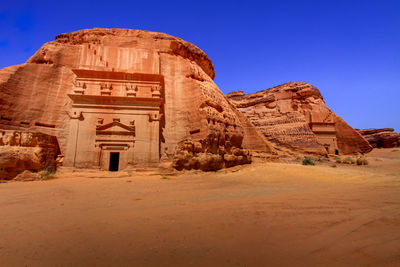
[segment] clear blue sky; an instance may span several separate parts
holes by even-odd
[[[335,0],[217,1],[189,1],[120,1],[62,1],[25,1],[2,1],[0,8],[0,68],[25,62],[43,43],[53,40],[56,34],[88,28],[99,27],[141,29],[167,33],[193,43],[206,52],[215,65],[216,75],[215,81],[224,94],[238,89],[250,93],[269,88],[290,81],[308,82],[320,89],[328,106],[355,128],[370,128],[391,127],[400,130],[400,0]]]

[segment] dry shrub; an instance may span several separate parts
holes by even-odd
[[[356,162],[356,160],[355,159],[351,157],[348,157],[344,159],[343,162],[343,163],[348,164],[355,164]]]
[[[302,162],[303,165],[315,165],[315,162],[309,157],[305,157]]]
[[[363,157],[357,158],[357,162],[356,160],[357,165],[367,165],[369,164],[367,159]]]

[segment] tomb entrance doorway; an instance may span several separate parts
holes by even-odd
[[[109,167],[109,171],[118,171],[119,169],[119,159],[120,153],[118,152],[110,152],[110,158]]]

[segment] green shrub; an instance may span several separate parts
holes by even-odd
[[[355,164],[356,162],[356,160],[355,159],[351,157],[348,157],[344,159],[343,162],[343,163],[350,164]]]
[[[309,157],[305,157],[302,162],[303,165],[315,165],[315,162]]]
[[[330,159],[326,157],[323,157],[322,160],[325,161],[330,161]]]
[[[356,159],[358,160],[356,161],[357,165],[368,165],[368,160],[366,158],[362,157]]]
[[[342,163],[342,161],[340,157],[337,156],[333,159],[337,162],[335,163]]]
[[[40,180],[45,180],[54,179],[55,177],[56,170],[54,168],[50,167],[47,167],[43,169],[40,173]]]
[[[331,167],[336,168],[337,166],[338,165],[335,164],[331,165]]]

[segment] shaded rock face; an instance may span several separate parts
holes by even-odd
[[[26,170],[37,172],[46,168],[54,170],[56,169],[57,159],[60,153],[58,143],[56,137],[40,133],[1,130],[0,133],[0,179],[11,179]]]
[[[269,141],[278,152],[291,154],[300,153],[322,154],[320,155],[339,153],[345,154],[364,153],[369,152],[372,148],[362,136],[328,108],[324,102],[321,94],[318,89],[307,83],[287,83],[279,86],[252,94],[246,95],[241,91],[234,92],[227,94],[228,99],[236,106],[238,110],[244,114],[264,137]]]
[[[253,149],[271,153],[273,149],[262,135],[258,133],[245,116],[235,109],[212,80],[215,76],[213,64],[204,52],[192,44],[166,34],[136,30],[95,28],[57,35],[54,41],[45,44],[24,64],[10,67],[0,70],[0,128],[34,132],[41,132],[57,137],[64,160],[64,166],[91,168],[111,169],[111,162],[118,158],[115,169],[122,169],[137,165],[157,164],[162,157],[172,159],[184,150],[186,141],[203,144],[203,153],[221,156],[219,150],[215,150],[209,140],[211,136],[222,136],[225,143],[239,137],[240,141],[222,146]],[[224,160],[224,166],[247,161],[249,160]],[[191,168],[197,168],[198,164],[193,164]]]
[[[400,133],[396,133],[393,128],[384,128],[380,129],[372,129],[358,130],[359,133],[369,142],[372,147],[377,148],[387,148],[400,147]]]

